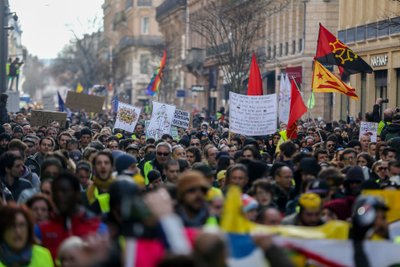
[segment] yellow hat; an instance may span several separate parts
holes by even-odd
[[[217,180],[218,182],[223,179],[226,178],[226,170],[222,170],[218,172],[217,176]]]
[[[301,195],[299,199],[299,205],[304,208],[311,209],[319,209],[321,206],[321,199],[318,194],[312,193],[305,193]]]
[[[219,198],[223,199],[223,194],[221,190],[219,188],[211,187],[208,191],[206,196],[206,200],[209,201],[211,201],[217,198]]]

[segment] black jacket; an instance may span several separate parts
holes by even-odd
[[[385,127],[384,128],[381,133],[381,136],[382,140],[387,141],[388,141],[393,138],[398,137],[400,137],[400,124],[395,123],[391,123],[393,124],[390,124]]]

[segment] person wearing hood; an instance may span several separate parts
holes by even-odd
[[[394,114],[392,118],[392,123],[383,128],[382,132],[381,133],[381,138],[386,142],[387,142],[393,138],[400,137],[400,112],[397,108],[397,113]]]

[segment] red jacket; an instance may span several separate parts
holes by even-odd
[[[61,243],[68,237],[73,236],[85,237],[91,234],[106,232],[107,230],[106,226],[102,223],[100,219],[93,214],[81,208],[72,218],[68,219],[62,216],[58,215],[52,216],[49,220],[38,225],[38,226],[35,230],[36,236],[42,241],[42,245],[50,250],[53,259],[56,259],[58,249]]]

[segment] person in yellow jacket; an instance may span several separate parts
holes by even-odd
[[[0,267],[6,266],[31,267],[54,266],[51,255],[48,249],[34,244],[34,224],[32,220],[28,209],[24,206],[19,206],[15,203],[11,203],[0,208],[0,258]]]
[[[112,174],[113,166],[114,161],[111,153],[104,151],[100,151],[94,158],[92,164],[94,173],[93,178],[93,182],[88,188],[86,192],[82,195],[83,204],[92,211],[98,214],[104,214],[109,212],[109,198],[108,189],[111,184],[115,179]]]

